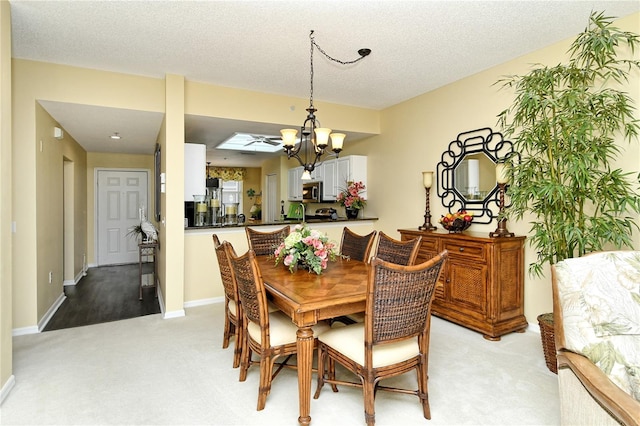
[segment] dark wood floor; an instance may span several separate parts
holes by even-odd
[[[47,331],[114,321],[152,314],[160,313],[160,307],[153,288],[143,288],[143,300],[139,301],[138,290],[139,292],[138,264],[90,268],[85,276],[74,286],[64,286],[66,299],[42,331]]]

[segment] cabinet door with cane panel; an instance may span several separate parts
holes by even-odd
[[[422,240],[417,262],[423,262],[433,257],[443,250],[448,250],[449,258],[437,286],[432,308],[433,314],[437,316],[482,333],[484,337],[490,340],[500,340],[500,336],[515,331],[524,331],[528,325],[524,313],[524,237],[492,238],[473,233],[448,234],[442,231],[431,232],[414,229],[399,229],[403,241],[421,236]]]

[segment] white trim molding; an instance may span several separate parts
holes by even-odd
[[[2,404],[5,399],[9,394],[15,385],[15,376],[11,375],[0,391],[0,405]]]
[[[200,306],[207,305],[215,304],[224,302],[224,295],[219,297],[205,299],[201,299],[187,302],[184,303],[184,308],[188,308]]]
[[[56,300],[38,323],[38,332],[42,331],[46,326],[56,312],[64,301],[66,300],[66,296],[63,291],[59,296],[57,300]]]

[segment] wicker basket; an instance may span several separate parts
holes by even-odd
[[[542,314],[537,317],[540,328],[542,345],[546,364],[550,371],[557,374],[557,363],[555,343],[554,321],[552,313],[545,313],[547,314]]]

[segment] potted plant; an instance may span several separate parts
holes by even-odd
[[[360,209],[363,209],[366,204],[366,200],[363,194],[366,188],[362,181],[356,182],[347,182],[347,187],[338,193],[336,200],[340,205],[345,207],[347,218],[352,219],[356,219]]]
[[[640,68],[640,61],[621,57],[623,48],[633,53],[639,41],[638,34],[622,31],[612,25],[612,18],[593,12],[590,17],[588,26],[571,44],[568,63],[550,67],[538,64],[525,75],[508,76],[498,81],[501,86],[515,91],[515,98],[511,106],[499,114],[499,122],[506,135],[512,136],[515,151],[520,153],[521,159],[507,159],[511,184],[508,191],[512,204],[505,214],[513,219],[531,218],[528,243],[537,253],[537,260],[529,265],[529,273],[534,276],[543,276],[543,266],[612,246],[618,248],[632,246],[632,230],[639,228],[631,214],[640,212],[640,198],[635,187],[639,178],[612,166],[620,152],[616,137],[620,135],[629,142],[637,140],[640,129],[630,97],[622,90],[631,70]],[[555,361],[555,345],[552,356]]]

